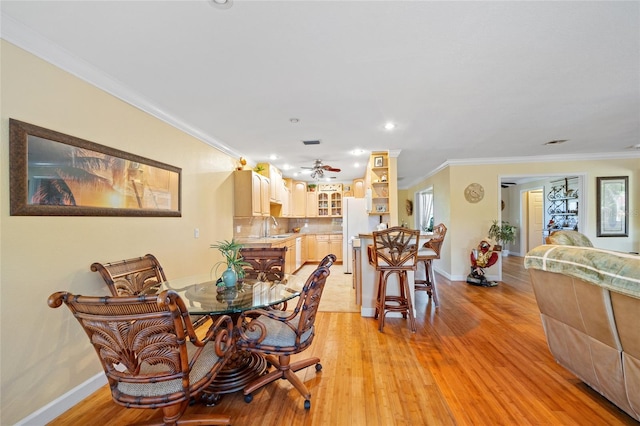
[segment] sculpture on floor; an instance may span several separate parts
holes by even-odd
[[[488,287],[497,286],[497,282],[487,280],[485,274],[484,269],[493,265],[498,261],[499,254],[491,250],[491,244],[483,239],[476,249],[472,250],[470,255],[471,265],[471,269],[470,273],[467,277],[467,283],[474,285]]]

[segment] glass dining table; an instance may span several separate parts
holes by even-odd
[[[300,295],[306,279],[295,275],[285,275],[281,281],[262,281],[255,279],[246,279],[232,287],[222,287],[216,285],[216,280],[211,278],[209,274],[174,279],[163,282],[157,287],[158,291],[172,290],[179,294],[185,303],[190,314],[194,316],[206,315],[214,318],[221,315],[231,315],[235,325],[240,314],[248,310],[273,307],[284,303]],[[267,363],[264,357],[256,353],[245,351],[237,351],[219,373],[202,397],[203,402],[209,405],[215,405],[223,394],[234,392],[240,390],[264,373],[267,368]]]

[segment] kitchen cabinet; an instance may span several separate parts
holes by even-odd
[[[318,217],[342,217],[342,184],[320,184],[318,187],[317,204],[318,202]]]
[[[336,262],[343,262],[343,236],[340,234],[331,234],[329,241],[329,253],[333,253],[336,257]]]
[[[270,216],[270,210],[269,187],[270,182],[268,178],[250,170],[234,171],[234,216],[239,217],[266,216]]]
[[[315,261],[321,261],[326,255],[331,253],[336,255],[336,262],[342,262],[343,257],[342,254],[342,238],[343,238],[341,234],[316,234],[316,257]]]
[[[269,191],[269,199],[271,203],[281,204],[283,202],[284,192],[284,184],[282,174],[280,170],[274,166],[270,164],[266,163],[259,163],[259,166],[262,166],[264,171],[261,173],[268,178],[270,182]]]
[[[318,217],[318,200],[316,192],[307,192],[306,197],[306,217]]]
[[[364,198],[365,196],[365,183],[364,179],[356,179],[354,180],[353,181],[352,188],[353,196],[356,198]]]
[[[317,244],[316,235],[312,234],[310,234],[306,236],[307,251],[307,261],[312,262],[318,261],[317,257]]]
[[[307,211],[306,207],[307,203],[307,186],[306,182],[298,181],[292,181],[292,200],[291,217],[305,217]]]

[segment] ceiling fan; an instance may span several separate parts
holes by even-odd
[[[315,159],[313,167],[301,167],[302,169],[306,169],[311,170],[311,175],[310,173],[311,178],[317,179],[324,178],[324,171],[335,172],[340,172],[342,169],[335,168],[328,165],[324,165],[320,159]]]

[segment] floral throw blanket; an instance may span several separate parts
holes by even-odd
[[[541,245],[528,252],[524,261],[524,267],[569,275],[583,280],[632,297],[640,298],[640,256],[633,254],[588,247],[581,247],[561,245]]]

